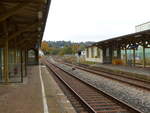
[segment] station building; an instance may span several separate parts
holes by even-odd
[[[96,46],[88,46],[86,49],[85,55],[86,53],[85,58],[85,60],[88,61],[96,62],[101,63],[103,63],[103,56],[101,55],[103,55],[102,51],[103,53],[102,49]]]
[[[137,32],[130,34],[125,35],[117,37],[102,41],[97,42],[86,48],[86,55],[85,60],[88,61],[101,63],[106,64],[120,64],[136,66],[140,66],[145,67],[150,66],[150,30],[148,29],[143,31],[141,28],[139,32],[138,29],[140,28],[136,27],[137,31]],[[146,23],[145,25],[147,26]],[[142,25],[143,27],[143,24]]]
[[[0,0],[0,83],[21,82],[23,82],[23,77],[27,75],[27,65],[30,64],[38,64],[38,58],[39,50],[45,27],[47,17],[51,0]]]

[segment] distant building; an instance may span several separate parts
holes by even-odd
[[[85,50],[81,50],[76,53],[75,54],[75,55],[77,59],[78,64],[80,62],[86,61],[85,60],[86,51]]]
[[[40,48],[39,50],[39,56],[44,56],[44,54],[42,50]]]
[[[85,60],[88,61],[94,62],[103,63],[103,50],[95,46],[89,46],[84,50],[86,51],[85,54]]]
[[[136,26],[135,27],[135,31],[138,32],[146,30],[149,30],[150,28],[150,21]]]
[[[87,51],[81,50],[83,51],[78,51],[80,52],[76,53],[75,54],[76,57],[80,57],[85,58],[86,53],[85,52]]]

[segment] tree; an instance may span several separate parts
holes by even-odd
[[[49,46],[47,42],[43,41],[41,45],[41,48],[44,53],[44,54],[48,54],[50,51],[50,50]]]
[[[70,46],[66,46],[63,48],[64,54],[72,54],[73,52],[72,47]]]

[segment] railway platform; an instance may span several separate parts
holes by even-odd
[[[144,67],[136,67],[128,66],[120,65],[106,64],[94,64],[93,66],[99,67],[102,68],[111,70],[116,71],[123,72],[131,74],[135,74],[147,77],[148,78],[150,78],[150,67],[142,68]]]
[[[46,67],[47,66],[37,65],[36,66],[32,66],[28,67],[28,75],[24,82],[25,83],[12,84],[4,85],[0,85],[0,113],[76,113],[72,106],[56,83],[50,75]],[[42,85],[43,83],[43,87]]]

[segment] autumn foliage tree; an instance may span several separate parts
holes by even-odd
[[[64,55],[69,54],[73,54],[78,53],[78,51],[84,50],[85,46],[85,44],[83,43],[72,43],[69,41],[70,42],[60,41],[55,41],[57,42],[49,41],[43,41],[41,45],[41,49],[44,53],[44,54],[59,55],[63,56]]]
[[[41,45],[41,48],[44,53],[44,54],[48,54],[49,53],[51,49],[48,44],[47,42],[43,41]]]

